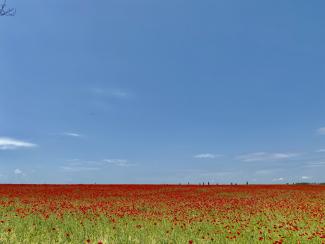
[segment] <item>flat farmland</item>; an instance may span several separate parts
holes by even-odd
[[[208,185],[203,186],[193,185],[100,185],[0,185],[0,243],[325,243],[325,187],[318,185]]]

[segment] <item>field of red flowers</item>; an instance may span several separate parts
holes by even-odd
[[[300,186],[296,185],[217,185],[212,186],[182,185],[0,185],[0,243],[7,243],[325,243],[325,187],[317,185]]]

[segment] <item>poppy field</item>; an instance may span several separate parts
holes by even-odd
[[[0,243],[181,243],[317,243],[325,243],[325,187],[320,185],[207,185],[203,186],[193,185],[0,185]]]

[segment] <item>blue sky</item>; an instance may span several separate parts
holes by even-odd
[[[0,182],[26,183],[168,183],[209,181],[216,183],[242,182],[261,183],[281,183],[302,181],[325,182],[325,62],[325,27],[324,1],[212,1],[102,0],[94,1],[66,0],[48,1],[32,0],[26,1],[10,0],[6,2],[17,9],[16,17],[0,17]]]

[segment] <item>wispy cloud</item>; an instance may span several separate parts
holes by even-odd
[[[105,89],[97,87],[96,88],[92,88],[91,91],[94,95],[99,96],[104,98],[104,97],[108,98],[125,99],[131,97],[131,94],[128,92],[124,91],[120,89]]]
[[[322,127],[317,129],[317,134],[321,135],[325,135],[325,127]]]
[[[257,170],[255,173],[259,175],[265,175],[274,173],[274,172],[278,170],[272,169],[263,169],[261,170]]]
[[[281,178],[275,178],[271,181],[284,181],[284,178],[280,177]]]
[[[245,162],[249,162],[268,161],[272,161],[287,160],[298,156],[300,154],[292,153],[273,153],[259,152],[255,152],[257,153],[244,154],[237,157],[237,159],[242,161]]]
[[[124,91],[118,90],[111,90],[110,92],[111,96],[118,98],[127,98],[131,95],[130,94]]]
[[[25,177],[26,175],[27,174],[20,169],[18,168],[14,170],[14,174],[17,176],[21,176]]]
[[[59,167],[63,170],[69,172],[91,171],[102,170],[109,165],[110,165],[121,167],[125,167],[133,166],[137,165],[135,164],[128,163],[127,159],[114,159],[94,160],[91,161],[89,160],[84,161],[79,159],[69,159],[71,160],[66,160],[66,165]]]
[[[17,169],[14,170],[14,174],[16,175],[20,175],[23,174],[22,170],[21,170],[17,168]]]
[[[37,145],[29,142],[24,141],[11,138],[5,137],[0,137],[0,150],[10,150],[22,148],[32,148],[37,147]]]
[[[103,161],[109,164],[121,167],[135,166],[135,164],[128,163],[128,160],[124,159],[104,159]]]
[[[63,136],[76,137],[83,137],[85,136],[79,133],[73,132],[63,132],[62,134]]]
[[[89,171],[93,171],[100,170],[102,164],[99,163],[101,162],[93,161],[85,161],[75,158],[76,159],[72,159],[66,160],[66,165],[60,167],[61,169],[62,170],[68,172],[74,172]]]
[[[308,179],[313,178],[309,176],[302,176],[301,179],[307,180]]]
[[[100,168],[98,167],[92,167],[78,166],[74,166],[70,165],[72,166],[61,166],[60,168],[65,171],[72,172],[88,171],[93,171],[100,170]]]
[[[306,165],[305,165],[302,167],[309,168],[314,168],[321,167],[325,167],[325,161],[317,161],[313,162],[307,162]]]
[[[319,149],[314,152],[318,153],[325,153],[325,149]]]
[[[213,159],[221,156],[220,154],[204,153],[202,154],[200,154],[194,155],[194,158],[201,159]]]

